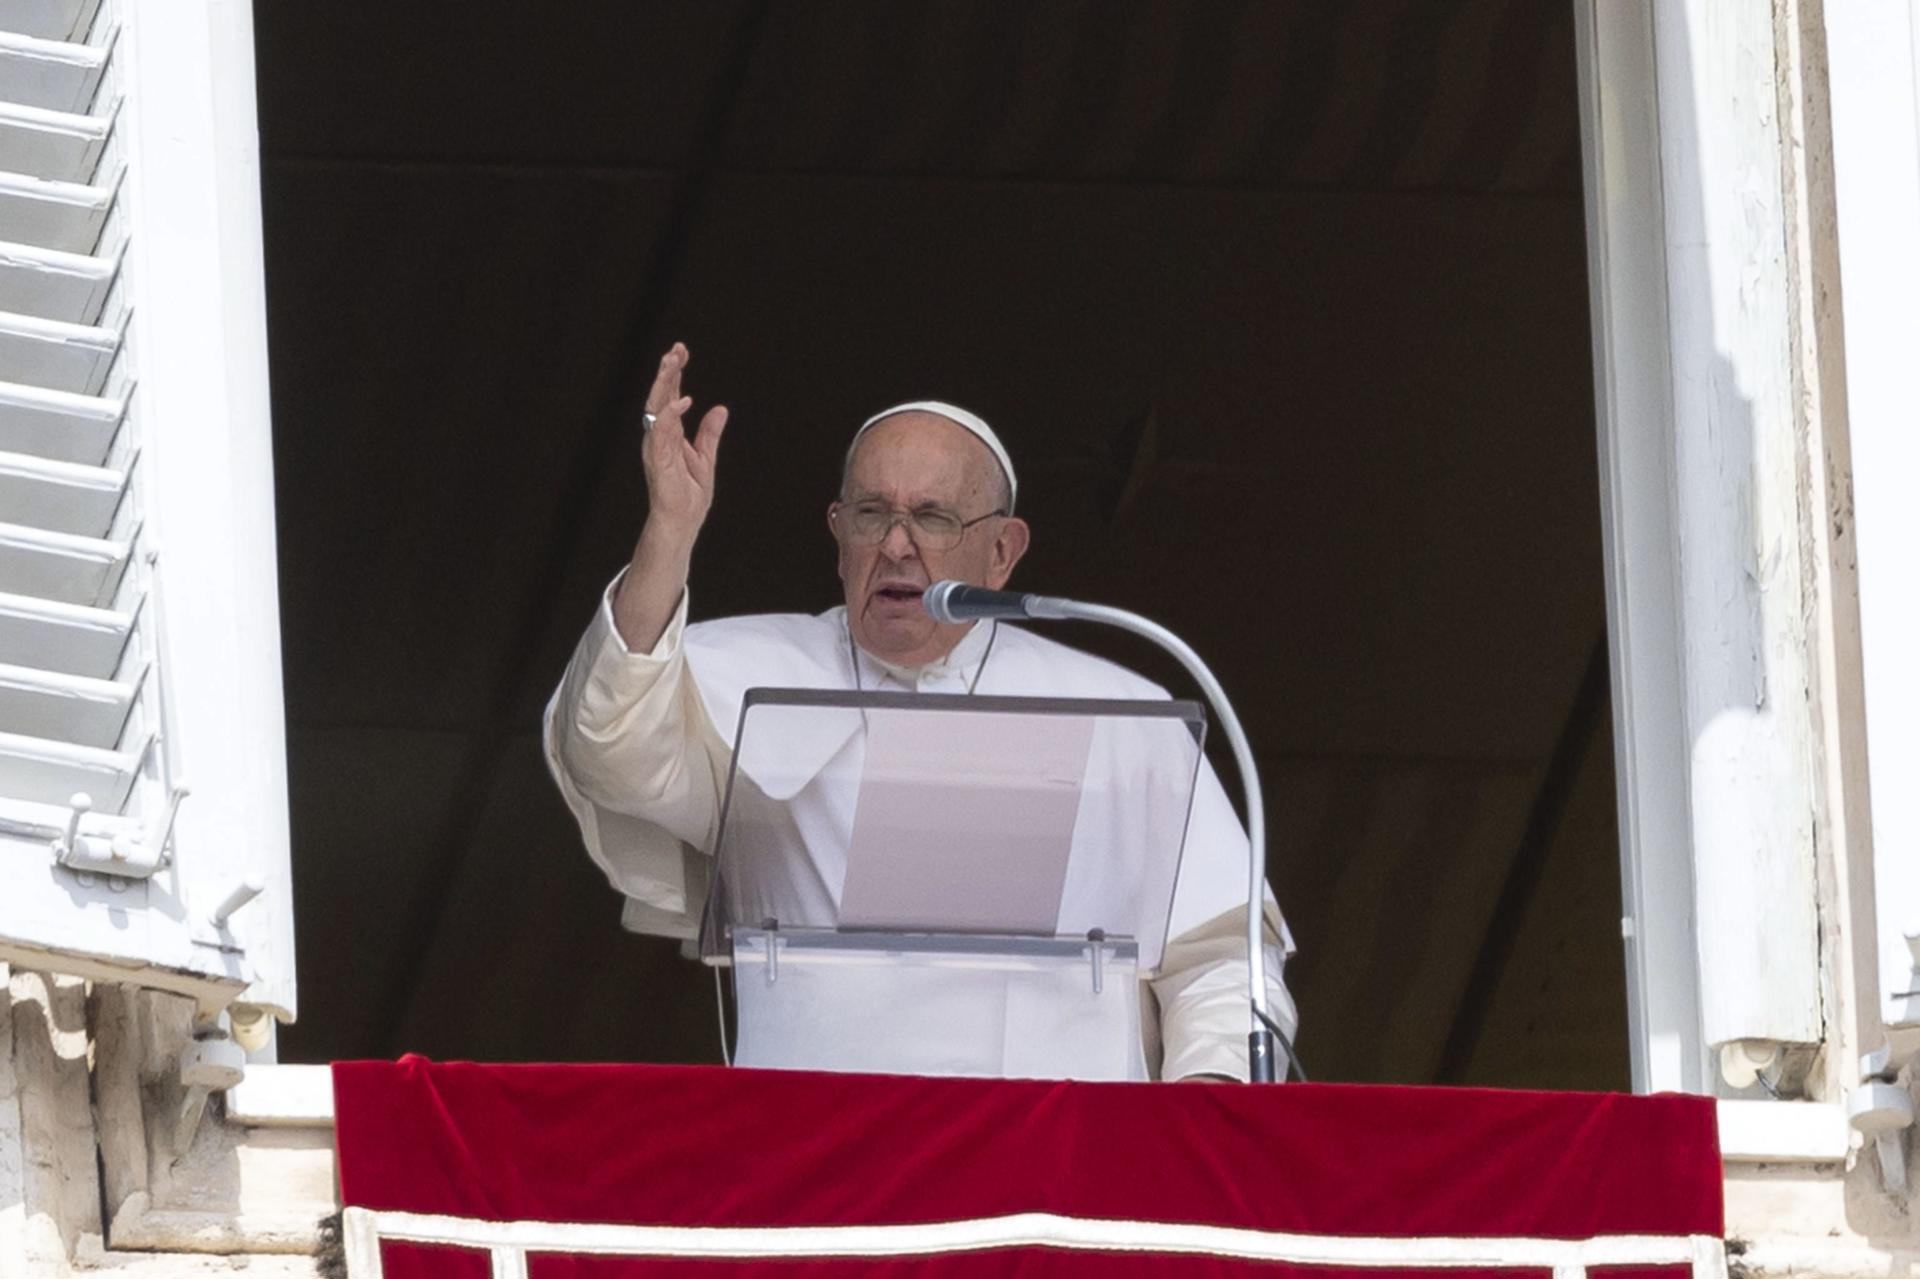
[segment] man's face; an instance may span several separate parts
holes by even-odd
[[[932,413],[906,412],[882,420],[861,437],[849,468],[833,526],[839,547],[838,562],[853,639],[868,652],[898,666],[918,666],[947,655],[969,629],[967,625],[939,625],[925,613],[919,596],[934,581],[949,579],[1001,589],[1027,546],[1028,526],[1014,517],[993,517],[969,524],[951,549],[932,548],[909,520],[897,520],[876,543],[851,534],[849,515],[855,507],[880,507],[902,514],[938,509],[970,522],[999,508],[1002,491],[998,464],[983,443],[959,425]]]

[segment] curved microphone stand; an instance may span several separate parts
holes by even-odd
[[[1195,651],[1172,631],[1142,616],[1114,607],[1043,596],[990,590],[945,580],[929,587],[923,595],[923,607],[938,621],[947,623],[996,617],[1086,621],[1114,626],[1148,639],[1174,656],[1202,688],[1227,736],[1245,792],[1250,850],[1246,932],[1249,964],[1248,993],[1252,1025],[1248,1036],[1250,1083],[1276,1082],[1276,1041],[1271,1029],[1264,969],[1263,934],[1266,841],[1262,793],[1250,745],[1222,686]]]

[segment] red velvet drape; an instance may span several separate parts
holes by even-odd
[[[1312,1234],[1379,1237],[1481,1235],[1576,1238],[1610,1234],[1721,1234],[1723,1213],[1714,1106],[1708,1098],[1328,1085],[1265,1087],[937,1079],[651,1066],[495,1066],[406,1060],[338,1064],[334,1069],[342,1191],[348,1205],[494,1219],[716,1226],[777,1226],[920,1223],[1041,1212],[1077,1217],[1208,1224]],[[1304,1268],[1221,1259],[1008,1249],[886,1261],[731,1261],[533,1258],[533,1279],[572,1275],[711,1275],[721,1272],[913,1276],[1273,1273]],[[386,1245],[388,1276],[485,1273],[484,1257],[410,1245]]]

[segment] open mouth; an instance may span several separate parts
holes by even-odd
[[[882,600],[895,603],[913,603],[919,601],[923,593],[924,587],[895,584],[880,587],[875,592],[875,596]]]

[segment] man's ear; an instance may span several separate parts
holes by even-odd
[[[1030,540],[1030,529],[1026,522],[1016,517],[1007,517],[996,533],[992,547],[993,557],[986,585],[995,590],[1002,589],[1011,576],[1013,570],[1028,548]]]
[[[835,545],[835,564],[836,574],[844,583],[847,575],[848,555],[848,546],[840,539],[834,520],[834,514],[839,504],[837,500],[829,503],[826,509],[826,522],[830,537]]]

